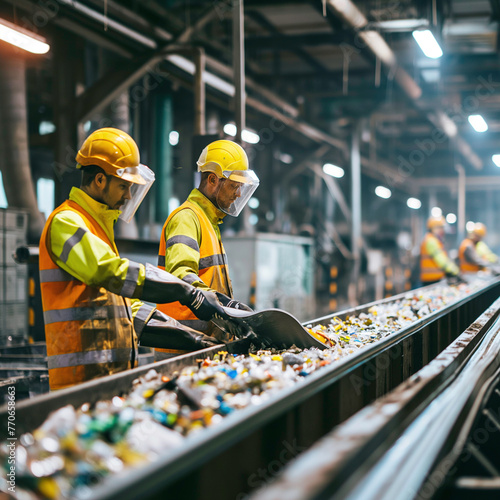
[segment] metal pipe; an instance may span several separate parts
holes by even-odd
[[[457,243],[459,246],[465,235],[465,223],[466,191],[466,175],[464,167],[460,164],[456,164],[455,169],[458,173],[458,198],[457,221]]]
[[[233,58],[234,74],[235,94],[234,98],[235,110],[235,120],[237,129],[236,136],[236,142],[242,143],[242,132],[246,126],[245,105],[246,98],[245,93],[245,77],[244,30],[243,0],[233,0]]]
[[[38,208],[34,185],[30,167],[28,140],[27,107],[26,96],[25,63],[23,58],[12,58],[5,56],[1,58],[2,77],[0,79],[0,114],[1,118],[0,129],[0,166],[7,199],[9,207],[25,208],[29,213],[29,227],[28,236],[30,241],[38,240],[44,225],[44,220]]]
[[[195,64],[196,68],[194,85],[195,103],[195,135],[205,135],[206,131],[206,104],[204,75],[206,63],[205,52],[201,47],[195,53]]]
[[[356,301],[358,298],[357,287],[360,271],[361,249],[362,244],[361,223],[361,164],[360,149],[361,121],[358,121],[353,132],[351,144],[351,197],[352,211],[351,209],[352,219],[351,224],[352,224],[351,247],[354,260],[352,278],[352,282],[356,291]]]
[[[407,95],[412,101],[416,101],[422,96],[422,90],[409,74],[397,64],[396,56],[383,37],[376,31],[368,30],[364,31],[369,24],[367,19],[364,15],[354,4],[351,0],[327,0],[330,8],[334,13],[354,30],[361,43],[360,45],[365,47],[388,68],[389,72]],[[440,113],[441,117],[437,117],[433,114],[424,112],[427,118],[439,128],[451,139],[455,139],[457,148],[464,157],[475,169],[482,169],[482,162],[463,138],[457,136],[456,129],[450,131],[450,126],[451,119],[444,113]]]

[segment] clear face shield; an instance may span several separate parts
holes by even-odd
[[[133,183],[130,189],[131,198],[125,202],[121,209],[121,213],[119,218],[129,223],[149,190],[155,179],[154,172],[145,165],[141,164],[137,167],[121,169],[116,172],[116,176]]]
[[[232,171],[224,171],[222,181],[218,192],[216,196],[217,205],[220,210],[227,214],[235,217],[239,215],[259,185],[259,179],[253,170],[234,170]]]

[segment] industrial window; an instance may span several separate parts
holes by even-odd
[[[45,178],[39,178],[37,182],[37,201],[40,212],[45,213],[46,220],[54,209],[54,180]]]
[[[0,208],[7,208],[8,205],[5,193],[2,176],[2,174],[0,171]]]

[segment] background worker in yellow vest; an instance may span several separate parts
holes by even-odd
[[[484,241],[484,239],[487,233],[487,228],[483,223],[477,222],[474,226],[474,234],[477,236],[478,240],[475,247],[478,256],[485,260],[491,264],[498,264],[499,259],[497,255],[493,252],[491,250]]]
[[[252,311],[249,307],[234,299],[228,271],[227,257],[223,246],[219,227],[226,215],[238,216],[259,185],[259,178],[249,167],[248,158],[243,148],[233,141],[221,140],[212,143],[204,149],[197,162],[198,170],[201,174],[201,180],[198,189],[194,189],[184,203],[170,214],[163,228],[160,243],[158,262],[159,267],[199,289],[216,292],[219,301],[226,307],[238,308]],[[214,325],[197,319],[188,308],[177,302],[169,304],[157,305],[159,309],[183,324],[210,335],[219,334]],[[180,354],[177,350],[165,350],[162,357]]]
[[[496,257],[485,244],[483,248],[479,247],[482,254],[479,253],[478,246],[486,233],[486,227],[481,223],[476,223],[471,231],[468,232],[468,236],[463,240],[459,248],[459,253],[460,271],[464,273],[476,273],[481,270],[489,268],[494,274],[498,274],[498,269],[495,265],[494,257]],[[493,261],[491,261],[485,258],[481,255],[486,255]]]
[[[142,303],[139,298],[155,303],[179,301],[200,318],[208,321],[215,316],[228,318],[214,294],[197,289],[154,266],[140,264],[120,257],[114,241],[114,225],[118,217],[124,214],[130,220],[155,177],[151,171],[141,164],[137,146],[131,137],[118,129],[106,128],[91,133],[76,156],[77,168],[82,170],[81,188],[72,188],[69,198],[50,215],[40,240],[40,278],[46,337],[50,388],[58,389],[134,367],[137,362],[138,335],[141,340],[146,335],[168,339],[167,345],[196,349],[214,345],[214,339],[182,326],[153,307]]]
[[[443,216],[437,217],[430,217],[427,222],[428,231],[421,245],[420,254],[420,264],[421,272],[420,277],[423,284],[426,285],[434,283],[446,277],[450,278],[452,283],[455,278],[458,282],[460,280],[458,267],[449,257],[444,248],[443,239],[444,241],[444,230],[446,222]]]

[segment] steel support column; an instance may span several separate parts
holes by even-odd
[[[195,103],[195,135],[205,135],[206,131],[206,109],[205,86],[203,78],[206,60],[204,50],[200,48],[195,54],[195,64],[196,68],[194,85]]]
[[[465,223],[466,225],[465,216],[466,192],[466,175],[464,167],[460,164],[456,164],[455,168],[458,173],[458,198],[457,221],[457,245],[459,245],[464,238],[465,234]]]
[[[360,148],[361,122],[359,121],[354,128],[351,143],[351,182],[352,226],[351,245],[353,258],[354,262],[351,281],[354,285],[355,293],[355,299],[357,302],[358,296],[357,290],[360,271],[361,250],[362,244],[361,221],[361,163]]]
[[[233,0],[233,56],[234,76],[235,94],[234,98],[235,108],[235,118],[237,130],[236,141],[241,144],[242,139],[241,134],[246,125],[245,105],[246,101],[245,86],[245,64],[244,41],[244,13],[243,0]]]

